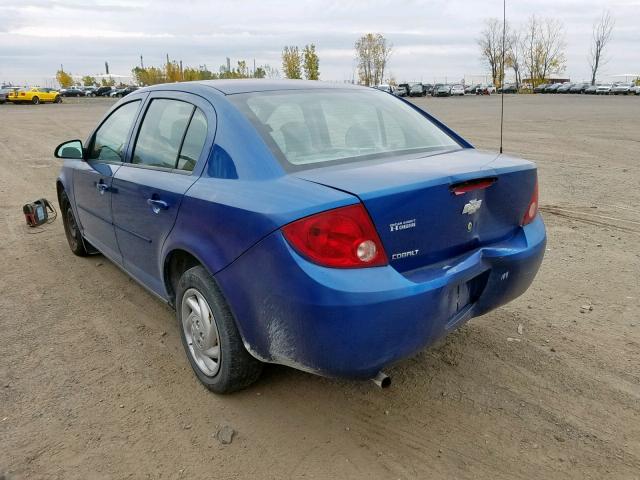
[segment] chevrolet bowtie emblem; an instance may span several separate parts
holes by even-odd
[[[469,215],[473,214],[478,211],[482,204],[482,200],[473,199],[466,204],[465,204],[463,209],[462,214],[469,214]]]

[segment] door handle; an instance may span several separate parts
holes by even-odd
[[[109,191],[109,186],[101,181],[100,179],[100,182],[96,183],[96,188],[99,194],[101,194],[101,195],[108,191]]]
[[[152,210],[155,214],[159,214],[160,210],[165,210],[169,208],[169,207],[168,203],[162,200],[155,199],[149,198],[151,199],[147,199],[147,203],[150,207],[151,205]]]

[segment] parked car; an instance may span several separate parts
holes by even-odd
[[[633,84],[629,83],[618,83],[614,85],[613,85],[610,93],[614,95],[621,95],[619,94],[627,95],[635,93],[635,92],[631,90],[633,88]]]
[[[0,88],[0,104],[4,104],[7,100],[7,97],[9,93],[13,91],[12,89],[8,88]]]
[[[8,85],[3,85],[0,89],[0,104],[2,104],[8,102],[8,98],[9,94],[16,91],[21,90],[21,88],[19,87]]]
[[[451,86],[449,85],[440,85],[435,91],[434,96],[439,97],[447,97],[451,95]]]
[[[585,93],[585,91],[590,85],[590,83],[586,82],[582,82],[584,83],[576,83],[570,88],[569,93],[574,94],[581,93]]]
[[[533,281],[546,249],[545,225],[538,211],[536,166],[529,161],[478,151],[451,130],[441,127],[427,113],[374,89],[313,81],[223,80],[160,85],[135,91],[115,104],[84,143],[77,139],[57,146],[55,156],[65,160],[57,181],[58,200],[70,250],[81,257],[99,251],[174,309],[187,358],[198,380],[214,392],[228,392],[246,387],[258,378],[263,362],[278,363],[326,376],[390,381],[382,372],[386,366],[416,353],[474,317],[488,312],[520,296]],[[387,129],[388,121],[400,128]]]
[[[518,89],[515,84],[505,84],[504,89],[504,93],[509,94],[514,94],[518,93]],[[503,89],[501,87],[497,89],[497,93],[501,93]]]
[[[423,90],[424,96],[429,95],[431,95],[431,93],[433,89],[433,85],[431,84],[422,84],[423,86]]]
[[[539,85],[535,87],[534,86],[533,92],[536,93],[545,93],[545,90],[549,84],[543,83]]]
[[[477,89],[481,87],[481,84],[476,84],[469,86],[465,87],[465,94],[475,94]]]
[[[381,84],[373,87],[373,88],[389,93],[394,93],[394,91],[393,87],[387,84]]]
[[[559,83],[555,83],[549,85],[545,88],[544,93],[556,93],[557,89],[563,84]]]
[[[431,92],[431,96],[435,97],[439,88],[445,84],[439,83],[435,83],[433,87]]]
[[[114,89],[113,87],[109,86],[101,86],[96,89],[88,95],[94,97],[109,96],[110,94]]]
[[[599,84],[593,84],[595,85],[590,85],[585,88],[584,93],[587,94],[596,94]]]
[[[17,90],[10,92],[7,96],[7,101],[14,103],[30,103],[34,104],[47,103],[60,103],[62,100],[59,92],[49,88],[36,87],[26,90]]]
[[[476,92],[475,90],[476,95],[491,95],[491,94],[496,92],[496,90],[494,86],[490,84],[480,84],[480,86],[476,88]]]
[[[633,86],[631,90],[636,95],[640,95],[640,84]]]
[[[399,85],[396,87],[396,91],[395,94],[400,97],[405,97],[408,95],[408,91],[406,86],[404,85]]]
[[[556,93],[565,94],[569,93],[569,92],[572,87],[576,85],[575,83],[571,83],[567,82],[562,84],[557,88]]]
[[[601,95],[607,95],[611,93],[612,88],[612,84],[599,84],[596,89],[596,94]]]
[[[60,91],[60,95],[64,97],[78,97],[85,96],[85,92],[82,90],[78,88],[67,88],[69,89],[64,89]]]
[[[456,84],[451,86],[450,93],[451,96],[463,96],[465,95],[464,86],[460,84]]]
[[[421,83],[414,83],[410,84],[409,96],[413,97],[414,96],[424,96],[425,92]]]

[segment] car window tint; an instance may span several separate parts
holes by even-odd
[[[138,135],[133,156],[132,163],[136,164],[173,169],[176,164],[180,148],[185,132],[195,106],[188,103],[176,100],[162,99],[154,99],[147,110]]]
[[[91,150],[89,154],[89,159],[120,162],[123,161],[123,149],[125,145],[139,105],[139,101],[133,101],[122,106],[112,113],[96,132]]]
[[[196,109],[189,124],[180,153],[177,164],[177,168],[183,170],[192,171],[199,158],[205,143],[207,135],[207,121],[205,116],[201,110]]]

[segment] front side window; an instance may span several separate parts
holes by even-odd
[[[140,101],[133,101],[122,106],[112,113],[99,128],[96,132],[88,158],[91,160],[99,160],[107,162],[122,162],[124,157],[124,148],[127,141],[128,135],[133,124],[139,105]]]
[[[188,103],[176,100],[164,99],[154,99],[148,108],[138,135],[132,160],[133,164],[172,169],[176,167],[179,152],[189,123],[195,107]]]
[[[316,167],[329,162],[341,163],[401,154],[460,149],[460,145],[428,119],[401,101],[375,90],[336,90],[261,92],[234,95],[229,98],[252,122],[285,168],[290,167],[294,169]]]

